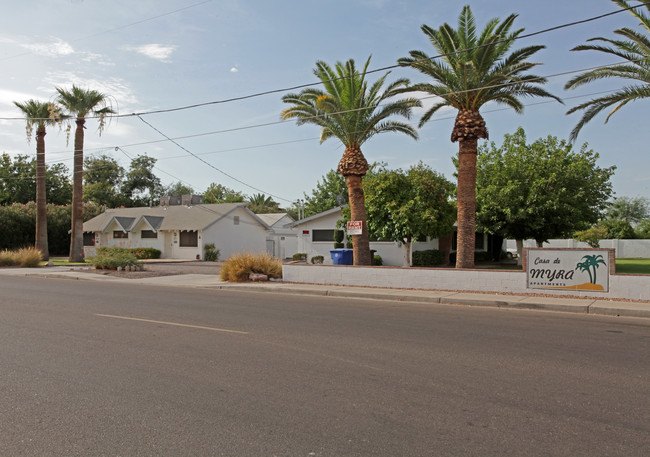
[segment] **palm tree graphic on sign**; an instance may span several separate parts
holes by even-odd
[[[602,255],[586,255],[582,257],[583,262],[577,263],[576,268],[583,272],[586,271],[589,275],[590,281],[592,284],[596,284],[597,278],[597,271],[596,271],[600,264],[606,265]]]

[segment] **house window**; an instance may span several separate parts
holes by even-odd
[[[240,217],[238,216],[234,216],[233,219],[234,225],[239,225],[240,223]]]
[[[128,232],[124,232],[124,231],[119,230],[113,232],[113,238],[116,239],[124,239],[128,238]]]
[[[179,247],[198,247],[198,231],[180,231],[180,242]]]
[[[313,229],[312,232],[312,242],[334,242],[334,235],[335,229]]]
[[[141,233],[141,238],[145,239],[146,238],[150,239],[154,239],[158,238],[158,233],[152,230],[142,230]]]
[[[84,232],[83,237],[83,245],[86,246],[95,246],[95,233],[93,232]]]

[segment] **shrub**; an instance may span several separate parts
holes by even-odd
[[[213,243],[209,243],[204,246],[205,253],[204,254],[204,259],[207,261],[211,261],[215,262],[218,261],[220,255],[220,251],[219,249],[215,249],[215,245]]]
[[[282,278],[282,263],[280,259],[274,258],[265,253],[256,254],[250,253],[240,253],[232,256],[225,261],[221,270],[221,279],[225,281],[236,282],[240,282],[248,280],[251,273],[265,274],[270,278]]]
[[[320,255],[319,256],[315,256],[311,258],[311,263],[314,264],[323,264],[324,260],[324,256]]]
[[[92,264],[98,269],[108,269],[113,270],[122,267],[137,266],[141,264],[133,253],[129,249],[116,247],[102,247],[97,249],[98,255],[87,259],[88,262]]]
[[[491,253],[488,251],[475,251],[475,262],[482,262],[491,261],[492,259]],[[450,264],[455,264],[456,260],[456,252],[450,254]]]
[[[433,266],[440,265],[444,264],[445,260],[445,251],[432,249],[433,250],[414,251],[412,255],[413,266]]]
[[[113,246],[114,247],[98,247],[96,251],[98,256],[117,256],[125,254],[129,254],[133,255],[137,259],[159,259],[162,252],[154,248],[132,248],[132,249]]]
[[[161,255],[161,251],[157,249],[153,248],[134,248],[128,250],[135,255],[137,259],[159,259]]]
[[[29,268],[38,267],[43,259],[42,252],[33,247],[26,247],[28,248],[23,248],[12,251],[6,250],[0,251],[0,266],[17,266]]]
[[[587,243],[590,247],[595,248],[599,248],[599,243],[601,239],[606,239],[608,234],[607,229],[603,227],[598,226],[594,226],[588,229],[576,232],[573,235],[573,239],[583,242]]]
[[[375,266],[381,266],[383,265],[383,261],[380,255],[374,254],[372,260],[372,265]]]
[[[306,261],[307,259],[307,254],[305,253],[297,253],[293,255],[292,260],[295,261]]]

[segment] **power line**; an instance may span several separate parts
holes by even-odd
[[[148,122],[141,117],[139,115],[138,117],[141,121],[150,127],[161,135],[186,152],[211,168],[217,171],[239,183],[257,191],[262,193],[267,194],[277,199],[292,203],[293,201],[270,193],[253,186],[227,173],[211,164],[198,156],[168,136]]]
[[[153,114],[167,113],[172,112],[197,108],[200,107],[235,102],[267,95],[307,88],[321,85],[325,83],[362,75],[366,75],[398,68],[404,68],[399,63],[394,65],[386,66],[353,75],[336,78],[329,80],[303,84],[284,88],[259,92],[242,96],[219,100],[188,105],[173,108],[147,111],[136,113],[124,114],[120,114],[112,116],[117,118],[128,117],[136,117]],[[621,13],[626,11],[635,9],[648,4],[644,2],[642,4],[622,9],[581,20],[563,24],[522,35],[512,38],[507,38],[470,48],[458,50],[450,53],[440,54],[414,62],[415,63],[423,62],[451,56],[471,51],[498,44],[531,37],[550,32],[598,20]],[[25,118],[0,118],[0,120],[25,120]],[[90,119],[96,117],[87,117]]]

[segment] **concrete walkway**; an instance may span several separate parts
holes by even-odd
[[[132,279],[88,272],[72,267],[46,267],[29,269],[23,268],[0,268],[0,275],[56,278],[76,280],[91,280],[118,283],[143,284],[167,287],[186,287],[253,291],[251,292],[296,294],[367,299],[439,304],[498,307],[508,308],[544,310],[560,312],[597,314],[605,315],[650,318],[650,302],[615,301],[602,299],[580,298],[545,297],[529,295],[514,295],[405,289],[393,289],[370,287],[359,287],[289,283],[277,281],[254,283],[230,283],[221,281],[217,275],[197,274],[172,275]]]

